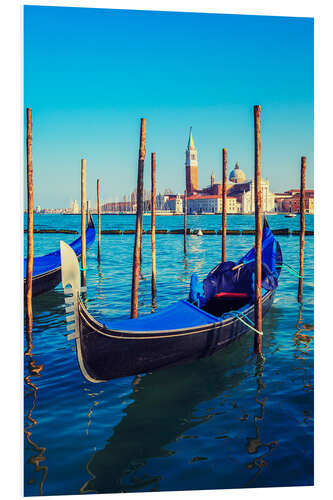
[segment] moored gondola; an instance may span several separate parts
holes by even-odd
[[[61,261],[60,250],[55,251],[40,257],[34,257],[33,264],[32,289],[32,295],[36,296],[53,289],[61,282]],[[86,232],[86,247],[87,249],[94,243],[96,232],[92,217],[89,214],[89,220]],[[78,258],[81,256],[82,248],[81,236],[70,244],[70,247]],[[24,259],[24,289],[26,286],[26,271],[27,259]]]
[[[65,242],[60,242],[61,252],[62,279],[67,305],[66,311],[72,314],[66,318],[70,323],[66,329],[75,331],[67,336],[69,340],[75,339],[78,363],[82,373],[90,382],[102,382],[110,379],[149,372],[169,366],[211,355],[253,328],[254,312],[253,279],[254,269],[254,247],[237,262],[222,262],[211,271],[201,286],[194,274],[192,277],[189,298],[181,300],[157,313],[133,319],[115,320],[99,322],[88,312],[80,297],[80,274],[78,261],[72,249]],[[275,239],[265,218],[262,251],[262,286],[263,290],[262,307],[263,316],[270,309],[278,283],[282,262],[282,254],[279,244]]]

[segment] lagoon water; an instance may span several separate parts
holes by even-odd
[[[313,235],[305,239],[304,303],[301,307],[297,300],[297,278],[283,270],[273,306],[264,320],[263,352],[266,362],[259,364],[253,354],[253,335],[249,333],[214,356],[184,365],[144,375],[139,379],[129,377],[98,384],[88,383],[79,372],[73,341],[67,341],[62,286],[33,300],[33,347],[31,355],[25,356],[24,429],[24,487],[26,496],[67,494],[290,486],[313,484],[313,346],[314,342],[313,309]],[[134,235],[102,235],[101,264],[97,264],[97,241],[87,253],[87,288],[88,310],[98,318],[128,317],[130,309],[131,269]],[[161,308],[187,295],[191,273],[196,272],[202,279],[220,259],[221,236],[188,236],[188,253],[184,259],[182,235],[157,235],[157,307]],[[143,235],[143,275],[140,283],[139,314],[151,314],[151,258],[150,235]],[[80,229],[80,216],[34,215],[35,228]],[[65,234],[34,234],[35,255],[42,255],[57,248],[60,240],[72,242],[77,236]],[[227,239],[227,260],[236,260],[254,244],[254,236],[229,235]],[[298,269],[298,236],[278,236],[285,262]],[[135,228],[135,215],[115,216],[103,215],[102,229]],[[197,229],[220,229],[221,217],[211,216],[188,216],[188,226]],[[286,219],[281,214],[268,217],[271,228],[299,229],[299,219]],[[254,228],[254,216],[228,216],[228,229]],[[158,216],[157,228],[182,228],[183,218]],[[306,215],[306,229],[313,229],[313,216]],[[144,228],[149,230],[150,216],[144,216]]]

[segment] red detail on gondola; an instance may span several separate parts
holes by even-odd
[[[250,295],[246,293],[234,292],[221,292],[217,294],[216,293],[216,297],[226,297],[241,298],[245,298],[250,297]]]

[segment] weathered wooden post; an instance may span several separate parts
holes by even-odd
[[[143,177],[144,171],[145,149],[146,127],[146,118],[141,118],[140,137],[140,141],[138,165],[137,190],[137,202],[136,225],[135,241],[134,245],[133,258],[132,283],[131,302],[131,317],[132,319],[137,317],[138,303],[138,290],[140,266],[140,258],[142,243],[142,226],[143,204]]]
[[[141,225],[140,242],[140,260],[139,258],[140,266],[140,272],[143,272],[141,271],[142,265],[142,250],[143,246],[142,244],[143,226],[143,222],[144,204],[144,199],[143,197],[142,204],[141,220],[140,225]]]
[[[156,213],[156,156],[154,151],[151,155],[151,234],[152,256],[152,283],[151,281],[152,289],[152,297],[153,305],[155,304],[156,292],[156,252],[155,235]]]
[[[33,255],[34,251],[33,244],[33,174],[32,151],[32,109],[28,107],[26,111],[27,127],[27,135],[26,139],[27,155],[27,230],[27,257],[26,280],[26,313],[27,322],[26,324],[27,332],[31,337],[32,333],[32,323],[33,319],[32,306],[32,284],[33,262]]]
[[[82,244],[81,263],[81,286],[86,286],[86,160],[81,158],[81,240]]]
[[[98,263],[100,263],[101,253],[100,249],[101,245],[101,221],[100,202],[100,188],[99,190],[100,182],[98,178],[97,181],[97,202],[98,222],[98,254],[97,259],[98,257]]]
[[[222,233],[222,262],[226,262],[226,240],[227,218],[227,153],[226,149],[223,149],[223,155],[222,178]]]
[[[187,191],[185,188],[184,195],[184,254],[186,254],[187,248],[186,249],[187,237]]]
[[[301,168],[300,203],[300,236],[299,259],[299,272],[298,297],[298,302],[302,302],[303,294],[303,283],[304,261],[304,257],[305,235],[305,191],[306,179],[305,181],[306,173],[306,157],[301,157]]]
[[[255,301],[254,305],[255,319],[255,329],[262,333],[262,295],[261,291],[262,273],[261,264],[262,266],[262,235],[263,231],[262,216],[262,203],[261,180],[261,141],[260,120],[261,106],[257,104],[254,108],[255,147],[255,200],[255,224],[256,228],[255,245]],[[261,353],[262,345],[262,335],[258,333],[255,333],[254,346],[255,353]]]

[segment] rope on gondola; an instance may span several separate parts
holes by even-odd
[[[240,322],[241,322],[246,326],[252,330],[256,333],[260,335],[263,335],[263,332],[258,330],[255,327],[254,329],[254,324],[250,318],[244,314],[239,311],[229,311],[225,313],[220,317],[223,319],[228,315],[236,316]],[[241,316],[245,317],[249,322],[250,323],[245,322],[242,318]]]
[[[276,267],[283,268],[285,268],[289,273],[294,275],[299,278],[303,278],[303,276],[299,275],[295,269],[291,266],[287,264],[283,263],[284,264],[277,264]]]

